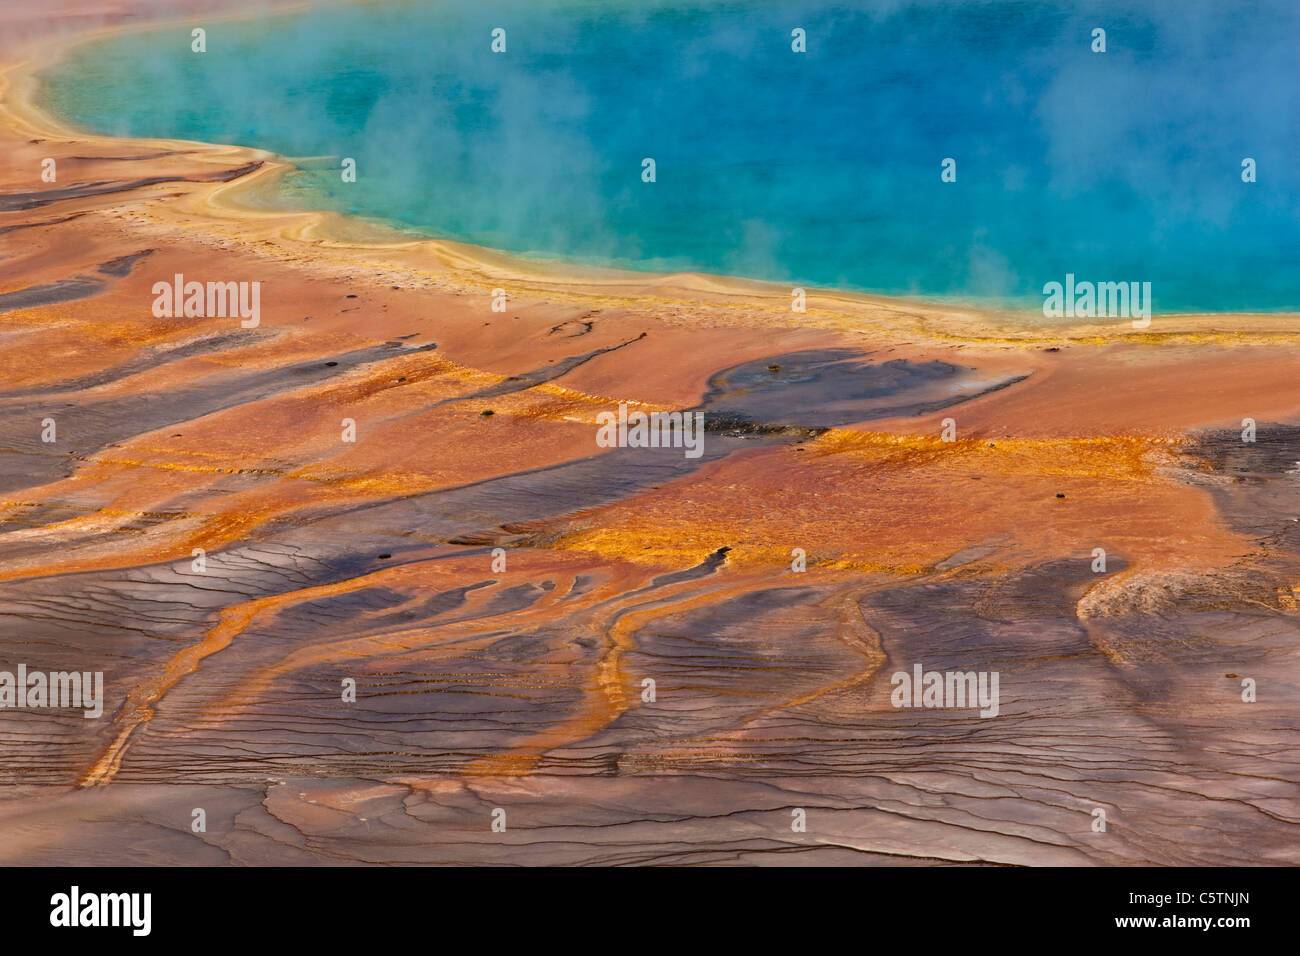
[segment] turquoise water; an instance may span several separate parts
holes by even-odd
[[[207,53],[190,52],[190,25],[117,38],[83,47],[46,78],[46,105],[99,133],[250,144],[302,159],[285,201],[385,219],[404,228],[520,253],[645,269],[707,271],[818,286],[1040,306],[1049,280],[1150,281],[1155,312],[1300,309],[1300,85],[1296,68],[1300,5],[1291,0],[1244,5],[1206,2],[934,3],[873,2],[596,3],[441,0],[425,4],[342,5],[244,23],[207,23]],[[356,158],[358,182],[341,182],[341,157]],[[1258,182],[1242,183],[1242,158],[1256,160]],[[941,183],[941,161],[956,159],[957,182]],[[490,51],[494,27],[506,28],[506,53]],[[1106,53],[1091,52],[1093,28],[1106,29]],[[807,53],[791,51],[793,28],[806,30]],[[656,182],[641,181],[645,157],[656,161]]]

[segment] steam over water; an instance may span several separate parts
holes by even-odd
[[[881,292],[1040,306],[1043,285],[1073,272],[1082,281],[1151,282],[1155,312],[1300,309],[1300,180],[1296,54],[1300,9],[1290,0],[1241,6],[1192,1],[1177,4],[1055,3],[740,2],[623,4],[444,0],[428,4],[346,5],[240,24],[202,21],[85,46],[47,79],[49,107],[101,133],[246,144],[301,158],[279,202],[372,216],[418,232],[527,254],[655,270],[693,270]],[[190,27],[207,28],[207,53],[190,52]],[[358,181],[343,183],[339,163],[354,157]],[[956,159],[957,182],[940,182],[943,159]],[[492,53],[492,30],[506,29],[507,52]],[[807,53],[791,51],[794,28],[806,30]],[[642,160],[656,160],[656,182],[642,182]],[[1243,159],[1256,161],[1257,182],[1242,182]],[[1092,52],[1095,28],[1106,29],[1106,53]]]

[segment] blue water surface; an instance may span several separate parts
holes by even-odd
[[[48,107],[99,133],[245,144],[300,158],[282,201],[379,218],[415,231],[520,253],[642,269],[716,272],[809,285],[1038,307],[1043,284],[1073,273],[1082,281],[1151,281],[1155,312],[1300,310],[1300,82],[1296,66],[1300,5],[1293,0],[1239,4],[1205,0],[1058,2],[618,2],[440,0],[427,3],[346,4],[240,22],[194,22],[82,46],[45,78]],[[207,53],[191,52],[191,27],[207,30]],[[358,182],[342,182],[342,157],[356,158]],[[957,182],[941,182],[943,159],[956,159]],[[1246,156],[1257,162],[1257,183],[1241,181]],[[805,30],[807,53],[792,51],[793,29]],[[506,52],[490,49],[496,27],[506,29]],[[1106,30],[1106,53],[1092,52],[1095,28]],[[641,181],[646,157],[656,160],[656,182]]]

